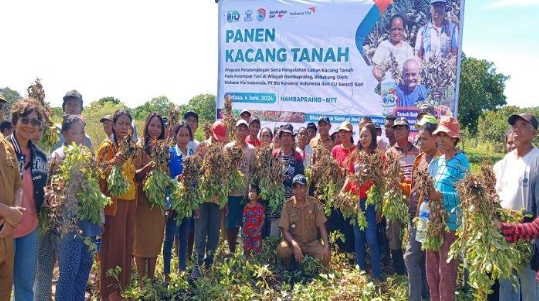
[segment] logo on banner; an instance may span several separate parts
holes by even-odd
[[[238,22],[240,19],[240,13],[237,11],[229,11],[227,14],[227,22],[231,23],[234,22]]]
[[[253,21],[253,20],[252,16],[253,12],[252,10],[247,10],[245,13],[244,22],[249,22]]]
[[[269,15],[269,19],[273,19],[277,17],[277,18],[282,19],[287,13],[288,15],[288,11],[284,10],[278,10],[274,11],[270,11]]]
[[[262,8],[260,8],[259,10],[258,8],[257,15],[257,20],[260,22],[264,21],[266,17],[266,10]]]

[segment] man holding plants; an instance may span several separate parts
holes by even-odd
[[[243,173],[243,184],[244,183],[243,187],[232,190],[229,194],[228,199],[228,203],[226,209],[226,232],[230,253],[235,253],[236,245],[236,241],[242,221],[243,204],[247,202],[246,196],[248,193],[248,184],[250,181],[254,167],[256,150],[253,145],[246,143],[246,139],[249,134],[249,125],[245,120],[241,119],[236,124],[236,141],[226,144],[225,150],[230,149],[234,147],[238,147],[242,149],[242,157],[241,162],[237,162],[239,170]]]
[[[514,211],[523,210],[534,217],[538,216],[537,207],[538,189],[535,184],[539,175],[539,149],[533,146],[532,142],[537,135],[538,121],[534,115],[526,114],[512,115],[509,117],[508,122],[512,127],[512,133],[515,147],[517,148],[507,154],[501,161],[496,164],[494,169],[496,176],[496,189],[501,201],[501,206],[505,209]],[[521,268],[521,272],[517,275],[519,279],[516,290],[514,290],[510,279],[500,279],[500,300],[520,300],[521,296],[523,301],[538,299],[537,283],[535,281],[536,274],[532,268],[537,270],[537,266],[533,267],[527,264]],[[539,258],[539,242],[534,243],[534,258]]]
[[[330,258],[330,248],[327,231],[325,227],[326,218],[322,206],[319,201],[313,197],[307,196],[306,179],[303,175],[299,174],[293,177],[293,186],[294,196],[283,205],[279,226],[282,230],[284,239],[277,248],[277,253],[279,257],[288,269],[293,259],[298,263],[302,262],[305,255],[312,256],[322,261],[323,264],[328,265]],[[319,232],[322,242],[317,238]]]
[[[394,121],[393,129],[395,134],[396,144],[389,149],[386,153],[387,154],[393,153],[397,159],[398,157],[401,168],[401,175],[392,175],[401,178],[401,187],[410,185],[412,177],[412,169],[413,163],[419,152],[418,148],[413,145],[408,139],[409,139],[410,130],[408,120],[403,117],[399,117]],[[403,255],[402,249],[401,230],[402,225],[396,221],[388,221],[386,234],[389,241],[389,247],[393,261],[397,274],[404,275],[405,271]]]

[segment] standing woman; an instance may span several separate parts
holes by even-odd
[[[450,231],[444,232],[443,243],[438,251],[426,251],[426,274],[429,287],[430,297],[432,301],[451,301],[455,299],[455,290],[458,267],[458,260],[454,259],[448,262],[448,255],[450,247],[456,239],[455,233],[460,224],[457,218],[457,208],[460,204],[460,197],[456,189],[457,182],[463,179],[470,169],[469,162],[467,158],[456,146],[460,140],[459,136],[460,128],[458,121],[454,118],[445,116],[441,119],[437,128],[433,133],[436,137],[438,148],[443,155],[434,159],[429,165],[429,172],[433,178],[435,189],[429,193],[429,200],[442,200],[445,209],[448,215],[446,223]]]
[[[58,256],[59,276],[56,291],[55,299],[59,301],[66,300],[85,300],[85,291],[93,261],[91,249],[83,240],[88,239],[95,241],[96,236],[101,234],[101,224],[94,224],[88,220],[83,220],[77,219],[77,226],[80,231],[73,231],[62,236],[58,244]],[[62,134],[65,140],[64,146],[68,146],[74,143],[82,147],[85,140],[85,125],[83,119],[77,115],[65,115],[61,129]],[[51,161],[58,165],[62,164],[65,158],[64,147],[58,147],[51,155]],[[79,202],[78,198],[67,198],[66,202]]]
[[[377,238],[377,221],[376,219],[377,213],[373,204],[366,206],[367,192],[373,184],[372,180],[360,186],[352,182],[347,178],[343,188],[343,192],[349,191],[359,197],[360,206],[366,218],[368,225],[365,230],[360,230],[357,222],[353,226],[355,241],[354,239],[357,262],[361,270],[366,271],[366,264],[365,260],[366,248],[366,243],[369,247],[373,276],[376,280],[381,280],[381,274],[380,255]],[[371,155],[376,151],[377,147],[376,130],[372,123],[365,123],[360,129],[359,138],[359,142],[357,146],[359,152],[364,152]],[[351,161],[355,172],[360,168],[356,158]]]
[[[38,214],[44,201],[44,190],[47,180],[47,157],[31,140],[40,129],[45,117],[44,110],[38,102],[32,99],[20,99],[13,105],[11,119],[14,125],[14,133],[6,139],[14,146],[23,183],[23,191],[22,204],[15,204],[25,208],[21,222],[13,231],[15,242],[14,275],[14,293],[15,301],[34,300],[33,289],[37,249],[38,227]]]
[[[164,235],[165,219],[162,209],[158,207],[151,208],[151,205],[143,190],[143,184],[149,173],[154,168],[160,168],[168,172],[166,165],[156,167],[151,157],[152,149],[158,141],[164,142],[165,136],[165,126],[163,118],[158,114],[154,112],[149,115],[146,120],[143,133],[142,147],[137,148],[137,153],[134,160],[136,171],[137,193],[137,205],[135,217],[135,235],[133,252],[140,282],[144,276],[152,280],[154,277],[157,258],[161,250]]]
[[[171,209],[167,217],[165,241],[163,247],[163,255],[165,279],[168,281],[171,270],[170,264],[172,255],[172,248],[175,236],[178,239],[179,245],[177,249],[179,261],[179,271],[186,271],[186,264],[188,245],[188,237],[193,221],[193,217],[185,218],[179,222],[177,219],[177,213]],[[183,161],[186,157],[194,154],[195,150],[192,148],[190,143],[193,139],[193,134],[189,125],[184,122],[179,122],[174,129],[174,135],[176,144],[169,149],[169,168],[171,178],[177,180],[183,174]]]
[[[273,140],[273,134],[270,128],[268,127],[264,127],[260,132],[260,139],[262,142],[262,147],[270,147]]]
[[[128,191],[118,198],[112,198],[113,204],[105,208],[105,228],[102,237],[101,262],[101,284],[100,291],[102,300],[120,300],[120,292],[131,282],[131,267],[134,239],[134,231],[136,204],[136,192],[135,177],[136,169],[134,163],[119,153],[119,144],[128,134],[132,129],[131,125],[132,121],[131,115],[122,108],[113,114],[113,132],[112,139],[104,141],[97,152],[97,159],[105,176],[109,175],[114,165],[121,167],[128,183]],[[107,271],[118,266],[122,269],[118,277],[119,282],[113,277],[107,276]],[[102,186],[103,192],[107,195],[111,195],[105,182]]]

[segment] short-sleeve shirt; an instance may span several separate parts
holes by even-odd
[[[517,158],[515,150],[507,154],[502,160],[495,164],[494,169],[497,181],[496,185],[496,189],[501,201],[502,208],[518,211],[523,209],[530,213],[537,214],[532,209],[539,204],[534,204],[534,199],[539,199],[539,195],[533,189],[533,184],[539,177],[539,149],[534,147],[529,153],[522,157]]]
[[[318,228],[324,226],[324,224],[327,220],[320,202],[313,197],[307,196],[304,204],[299,204],[294,197],[293,197],[283,205],[279,227],[290,232],[295,241],[301,244],[308,244],[314,241],[318,240]]]
[[[442,195],[444,207],[449,216],[449,217],[446,221],[448,228],[452,231],[456,231],[459,226],[459,223],[457,219],[457,208],[460,204],[460,198],[456,188],[457,182],[465,178],[470,169],[469,162],[466,156],[459,150],[457,154],[448,160],[445,159],[445,155],[435,158],[429,165],[428,171],[433,178],[435,187]]]
[[[244,177],[244,182],[247,186],[250,181],[252,174],[254,166],[256,155],[256,151],[255,147],[247,143],[242,149],[243,153],[242,159],[239,165],[239,170],[243,173]],[[229,194],[229,196],[243,196],[247,195],[247,190],[248,186],[237,189],[232,190]],[[225,150],[233,147],[237,144],[235,142],[231,142],[225,145]]]
[[[332,149],[331,153],[332,157],[336,160],[340,167],[345,167],[347,157],[357,148],[353,147],[349,148],[345,148],[341,145],[337,145]],[[354,166],[353,164],[349,164],[346,166],[349,172],[353,173],[354,171]]]
[[[243,236],[254,237],[256,232],[260,227],[260,226],[264,220],[265,216],[265,210],[263,206],[259,202],[253,207],[245,206],[243,212]],[[258,236],[262,235],[258,232]]]
[[[409,93],[406,88],[402,84],[397,86],[396,93],[397,93],[398,105],[400,107],[414,107],[418,106],[418,103],[426,100],[429,94],[429,90],[424,86],[420,84],[416,86],[414,90]]]
[[[437,29],[430,21],[419,29],[416,40],[415,49],[417,53],[422,54],[423,60],[427,60],[432,56],[437,55],[441,55],[442,59],[448,57],[452,51],[456,51],[458,48],[458,27],[445,18],[441,28]]]
[[[378,46],[372,59],[373,63],[380,66],[384,64],[389,61],[390,55],[392,53],[399,66],[399,70],[402,70],[404,64],[407,60],[415,58],[413,48],[406,41],[402,41],[400,46],[396,46],[392,44],[389,40],[384,40]]]

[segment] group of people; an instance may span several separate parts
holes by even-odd
[[[286,268],[294,269],[308,254],[329,265],[331,250],[328,232],[339,230],[347,239],[339,244],[339,251],[356,253],[358,268],[367,272],[366,254],[368,250],[373,278],[383,282],[382,265],[394,265],[389,270],[409,277],[409,300],[454,300],[458,266],[458,260],[448,260],[449,248],[456,238],[455,232],[460,226],[457,216],[460,199],[455,185],[471,170],[467,157],[457,146],[460,140],[460,125],[454,117],[437,117],[432,106],[422,106],[418,116],[416,141],[412,141],[410,123],[403,117],[386,116],[384,126],[386,140],[382,136],[382,126],[365,117],[361,120],[356,136],[351,122],[342,122],[333,135],[331,120],[325,117],[296,131],[290,123],[273,129],[261,126],[261,121],[247,110],[242,111],[235,125],[233,141],[229,141],[225,122],[216,121],[207,140],[199,142],[194,137],[199,122],[197,112],[187,111],[176,125],[169,125],[166,118],[154,112],[147,117],[133,157],[128,157],[120,151],[121,141],[134,130],[132,116],[122,109],[101,118],[105,139],[96,149],[96,159],[103,175],[108,175],[115,166],[121,168],[128,184],[127,192],[118,197],[112,197],[112,204],[105,208],[101,224],[79,219],[77,229],[56,240],[49,231],[39,229],[40,214],[50,203],[50,194],[46,189],[51,172],[47,162],[62,162],[65,157],[65,146],[75,144],[94,148],[85,132],[82,95],[76,90],[66,92],[62,106],[65,115],[60,127],[60,140],[48,156],[37,146],[47,117],[44,108],[34,99],[19,99],[11,107],[12,134],[0,136],[0,219],[0,300],[10,300],[13,287],[15,300],[50,300],[54,266],[58,264],[59,274],[55,295],[56,300],[83,300],[93,260],[100,260],[100,295],[103,300],[121,300],[121,291],[130,284],[132,265],[134,261],[139,278],[154,278],[157,258],[162,251],[165,277],[170,278],[172,250],[176,250],[179,271],[186,271],[189,255],[193,258],[190,276],[197,280],[212,265],[222,229],[230,252],[234,254],[241,230],[244,254],[251,257],[261,250],[264,236],[282,237],[276,253]],[[370,180],[360,186],[347,180],[340,192],[355,195],[369,224],[364,230],[346,219],[335,208],[327,218],[323,206],[308,187],[305,170],[317,163],[314,149],[324,147],[340,166],[350,174],[356,173],[360,163],[349,160],[356,151],[371,154],[379,150],[398,158],[402,173],[397,176],[409,207],[410,222],[406,225],[385,218],[373,205],[366,205],[367,193],[373,184]],[[242,160],[236,164],[245,178],[244,185],[229,192],[227,205],[222,207],[214,196],[204,201],[189,217],[179,218],[175,211],[151,206],[142,186],[152,169],[160,168],[173,179],[182,181],[186,158],[193,156],[202,160],[214,143],[222,143],[224,149],[238,147],[242,149]],[[523,209],[538,217],[539,179],[539,150],[532,145],[538,126],[537,118],[529,114],[511,115],[508,121],[511,129],[507,141],[507,155],[494,168],[502,207],[511,210]],[[413,221],[421,204],[413,174],[419,171],[428,171],[436,186],[428,195],[429,200],[441,199],[448,216],[444,242],[438,251],[422,251]],[[274,155],[283,165],[283,185],[285,197],[281,212],[272,212],[260,197],[261,188],[253,180],[257,149],[271,147]],[[499,300],[537,300],[534,266],[530,264],[519,269],[519,285],[515,290],[510,280],[500,279]],[[539,237],[539,219],[529,224],[516,225],[495,223],[509,241]],[[168,162],[157,167],[150,155],[158,142],[171,138]],[[409,234],[407,245],[402,247],[402,230],[407,225]],[[89,246],[88,240],[100,246],[97,257]],[[111,195],[106,181],[100,181],[103,194]],[[0,119],[3,119],[4,98],[0,96]],[[537,243],[534,256],[539,256]]]

